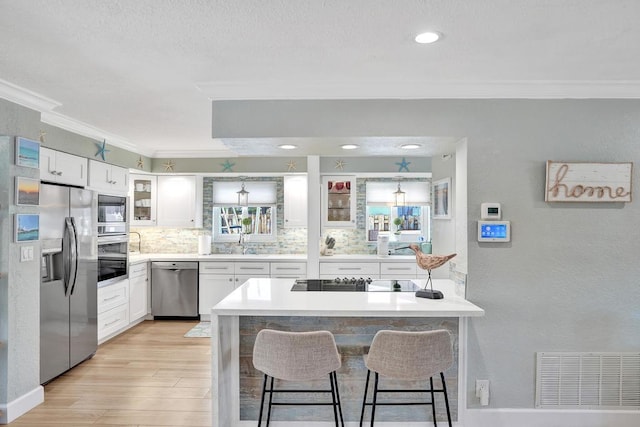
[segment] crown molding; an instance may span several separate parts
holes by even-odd
[[[156,150],[149,156],[157,159],[178,158],[200,159],[201,158],[232,158],[239,157],[239,155],[228,150],[186,150],[182,151],[164,150]]]
[[[62,105],[61,103],[32,91],[23,88],[1,79],[0,80],[0,97],[14,103],[40,112],[51,110]]]
[[[78,134],[101,141],[106,140],[108,144],[114,146],[125,149],[129,151],[146,155],[146,153],[141,153],[138,146],[119,136],[61,114],[49,111],[45,111],[41,113],[41,122]]]
[[[432,81],[382,82],[370,81],[348,82],[297,82],[293,81],[264,83],[264,82],[198,82],[195,86],[213,101],[238,100],[286,100],[321,99],[610,99],[640,99],[640,80],[579,80],[573,81],[551,80],[505,80],[503,81]]]

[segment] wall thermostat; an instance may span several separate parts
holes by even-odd
[[[510,221],[478,221],[478,242],[510,242]]]
[[[481,219],[486,220],[501,220],[502,212],[500,203],[487,202],[481,204]]]

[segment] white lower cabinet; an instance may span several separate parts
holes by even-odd
[[[148,313],[148,278],[147,263],[134,264],[130,266],[129,275],[129,324],[144,318]]]
[[[248,262],[220,261],[218,262],[200,262],[199,267],[199,313],[202,320],[210,320],[211,308],[250,278],[270,278],[270,266],[269,262]]]
[[[306,278],[306,262],[271,262],[270,269],[270,278]]]
[[[376,279],[380,277],[380,270],[378,262],[364,262],[360,263],[340,262],[320,262],[319,270],[321,279],[349,278],[353,278],[357,279],[362,278],[369,278]]]
[[[97,304],[98,312],[98,343],[102,343],[116,333],[128,327],[129,323],[129,278],[108,286],[98,288],[98,300]]]
[[[414,262],[380,262],[380,279],[413,279],[417,278],[417,264]]]

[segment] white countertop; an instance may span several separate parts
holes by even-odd
[[[304,254],[248,254],[244,255],[238,254],[212,254],[208,255],[190,254],[177,254],[155,253],[134,254],[130,253],[129,258],[130,265],[142,262],[155,261],[166,261],[170,260],[181,261],[306,261],[308,257]]]
[[[307,261],[307,255],[303,254],[219,254],[201,255],[193,253],[189,254],[146,253],[129,253],[129,260],[130,264],[152,261],[165,261],[169,260],[184,261]],[[321,262],[400,262],[415,261],[415,256],[411,255],[396,255],[383,257],[375,255],[348,255],[323,256],[318,259]]]
[[[235,290],[212,309],[213,315],[226,316],[336,316],[355,317],[359,316],[376,317],[476,317],[484,315],[484,310],[463,298],[455,295],[453,281],[446,279],[433,279],[433,286],[444,293],[445,299],[433,300],[415,297],[414,292],[318,292],[290,291],[295,279],[260,279],[252,278]],[[415,280],[420,286],[424,285],[425,280]]]

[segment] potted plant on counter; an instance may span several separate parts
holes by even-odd
[[[251,231],[252,218],[250,217],[246,217],[242,219],[242,224],[244,229],[244,233],[246,234],[250,234],[252,230]]]
[[[401,229],[402,219],[398,217],[396,217],[393,221],[393,222],[396,227],[396,231],[393,233],[397,235],[401,234]]]

